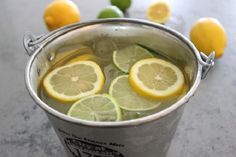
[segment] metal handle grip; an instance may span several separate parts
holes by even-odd
[[[43,38],[43,35],[37,36],[35,36],[31,33],[26,33],[28,34],[24,35],[23,40],[23,44],[26,51],[29,56],[30,56],[34,53],[37,48],[39,48],[39,45],[37,44],[32,44],[36,41],[38,41],[42,36]]]
[[[32,33],[26,33],[28,34],[24,35],[23,42],[24,47],[30,57],[33,53],[34,53],[37,48],[39,48],[40,45],[47,40],[51,38],[57,37],[56,36],[64,33],[71,30],[76,28],[80,26],[86,25],[85,21],[84,24],[77,23],[75,24],[69,25],[53,31],[45,35],[34,36]]]
[[[202,66],[203,66],[202,70],[202,74],[201,78],[204,79],[211,68],[214,66],[215,53],[214,51],[208,56],[207,57],[204,53],[200,52],[200,57],[202,58],[199,58],[199,61]]]

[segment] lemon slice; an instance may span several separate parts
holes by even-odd
[[[98,95],[93,95],[83,98],[80,100],[74,103],[67,113],[69,116],[85,120],[96,121],[117,121],[121,120],[121,112],[119,106],[117,105],[115,100],[110,96],[106,94],[96,94]]]
[[[133,90],[129,83],[128,75],[121,75],[123,76],[119,76],[113,80],[110,86],[109,90],[109,94],[114,97],[120,107],[121,108],[128,111],[145,111],[154,109],[158,107],[161,103],[160,101],[155,100],[151,100],[141,96]]]
[[[75,63],[63,66],[55,69],[48,74],[45,78],[43,82],[43,85],[47,93],[52,97],[60,101],[68,102],[72,102],[89,95],[97,93],[103,89],[104,81],[104,76],[102,71],[99,66],[95,62],[91,61],[81,61]]]
[[[178,93],[181,91],[185,83],[184,76],[181,70],[177,67],[171,63],[164,60],[155,58],[150,58],[152,59],[144,59],[139,61],[135,64],[133,66],[130,71],[129,79],[129,83],[130,81],[132,87],[140,94],[147,97],[157,99],[163,98],[167,98]]]
[[[137,45],[133,45],[128,47],[127,47],[113,52],[113,62],[117,67],[117,68],[126,73],[128,73],[130,69],[131,66],[136,62],[142,59],[149,58],[153,57],[153,55],[147,50]]]
[[[91,60],[96,57],[91,54],[83,54],[81,55],[80,55],[68,61],[66,64],[69,64],[74,63],[80,61],[84,61]]]
[[[169,19],[171,12],[169,3],[165,0],[158,0],[156,1],[150,5],[147,11],[147,18],[151,21],[159,23],[164,23]]]

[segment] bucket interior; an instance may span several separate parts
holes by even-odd
[[[128,22],[112,22],[102,23],[94,23],[86,25],[78,25],[78,27],[67,31],[55,36],[46,42],[40,50],[35,54],[30,67],[29,76],[30,80],[30,84],[35,93],[39,92],[38,91],[38,87],[39,83],[52,66],[53,66],[70,52],[78,49],[82,49],[88,47],[102,57],[110,57],[113,51],[117,49],[120,45],[128,43],[131,44],[138,44],[147,47],[151,51],[162,55],[171,60],[175,63],[180,64],[189,82],[190,90],[196,80],[197,75],[198,71],[198,63],[196,55],[193,48],[180,36],[174,32],[169,30],[162,26],[142,23]]]

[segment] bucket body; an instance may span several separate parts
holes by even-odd
[[[30,60],[26,68],[25,78],[27,87],[31,96],[40,107],[45,111],[65,149],[70,157],[165,157],[171,141],[183,112],[185,105],[196,90],[201,80],[213,64],[213,57],[208,57],[200,54],[189,40],[179,33],[165,26],[155,24],[140,20],[130,19],[107,19],[72,25],[53,32],[47,35],[35,37],[31,35],[24,36],[24,44],[27,51],[31,56]],[[99,50],[102,55],[105,53],[112,53],[110,50],[114,48],[114,44],[118,39],[121,41],[139,44],[143,45],[171,59],[182,63],[190,84],[190,88],[186,95],[177,102],[169,107],[157,113],[142,118],[118,122],[93,122],[72,118],[51,108],[40,99],[37,94],[39,80],[41,80],[46,72],[53,66],[55,60],[66,55],[66,52],[73,50],[92,42]]]
[[[87,156],[96,157],[145,157],[143,156],[152,157],[165,157],[169,147],[172,138],[176,130],[177,125],[180,119],[183,112],[184,105],[161,119],[151,122],[145,123],[141,125],[136,126],[118,127],[95,127],[80,125],[63,120],[50,114],[47,115],[49,119],[53,125],[56,132],[60,140],[66,149],[69,157],[89,157]]]

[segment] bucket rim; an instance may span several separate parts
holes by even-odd
[[[67,122],[86,126],[91,127],[119,127],[124,127],[135,126],[145,124],[162,118],[166,116],[175,111],[183,105],[189,101],[189,100],[194,94],[199,84],[200,84],[202,71],[202,66],[199,61],[199,58],[201,58],[199,51],[195,47],[189,40],[189,39],[180,33],[173,29],[163,25],[154,23],[144,20],[137,19],[131,18],[118,18],[116,19],[104,19],[94,20],[86,22],[74,24],[57,30],[58,33],[65,30],[68,32],[84,27],[98,24],[111,23],[115,23],[120,22],[132,24],[139,24],[149,26],[166,32],[174,36],[183,42],[193,53],[196,59],[197,65],[197,72],[195,80],[193,84],[187,94],[178,101],[167,108],[158,112],[141,118],[123,121],[115,122],[97,122],[84,120],[71,117],[59,112],[54,109],[50,107],[39,98],[37,94],[33,89],[30,79],[30,73],[32,65],[37,56],[40,52],[47,44],[63,34],[57,33],[54,37],[47,40],[39,46],[30,58],[26,66],[25,73],[25,81],[26,87],[29,93],[32,98],[36,103],[38,105],[45,111],[49,114],[62,120]]]

